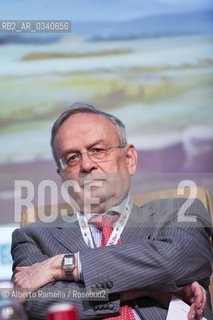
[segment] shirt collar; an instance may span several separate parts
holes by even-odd
[[[104,213],[101,215],[111,214],[111,212],[117,212],[119,216],[120,215],[121,215],[127,207],[130,200],[130,196],[128,193],[127,197],[126,197],[121,201],[122,202],[110,208]],[[85,214],[86,219],[87,217],[87,221],[88,221],[93,217],[100,214],[96,213],[89,212]]]

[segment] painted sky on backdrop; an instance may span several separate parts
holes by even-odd
[[[1,0],[0,5],[0,19],[70,19],[74,21],[109,21],[128,20],[145,16],[169,13],[177,13],[213,9],[213,0],[156,0],[103,0],[80,0],[76,1],[70,0],[62,0],[58,1],[50,0]]]

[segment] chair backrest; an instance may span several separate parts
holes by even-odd
[[[213,205],[212,196],[210,192],[207,188],[202,186],[199,186],[195,188],[176,189],[172,189],[156,191],[143,193],[137,193],[134,197],[134,201],[137,205],[141,206],[150,201],[158,199],[179,198],[189,198],[191,194],[195,198],[201,200],[204,205],[208,211],[211,217],[213,223]],[[73,215],[73,211],[70,205],[65,203],[57,205],[41,207],[26,209],[22,212],[21,225],[22,227],[30,223],[37,221],[39,217],[46,216],[52,214],[56,216],[58,212],[62,212],[63,210],[67,214],[71,216]],[[210,288],[212,308],[213,308],[213,273],[210,280]],[[212,237],[211,240],[212,243]]]

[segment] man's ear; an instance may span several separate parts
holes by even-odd
[[[128,171],[131,176],[135,174],[137,163],[137,152],[134,146],[135,145],[129,144],[126,147],[126,162]]]

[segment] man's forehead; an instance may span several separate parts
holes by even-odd
[[[110,128],[114,127],[116,132],[116,130],[115,125],[110,120],[103,116],[98,114],[86,113],[79,113],[71,116],[64,121],[58,130],[58,132],[70,132],[77,133],[86,129],[90,130],[94,128],[94,129],[102,131],[107,130]]]
[[[96,140],[100,140],[101,138],[107,142],[107,140],[111,140],[112,138],[119,139],[118,133],[115,124],[108,119],[103,116],[98,114],[86,113],[80,113],[71,116],[67,118],[58,130],[55,137],[55,142],[56,144],[62,140],[70,139],[71,138],[80,140],[84,138],[88,139],[92,138],[96,138]]]

